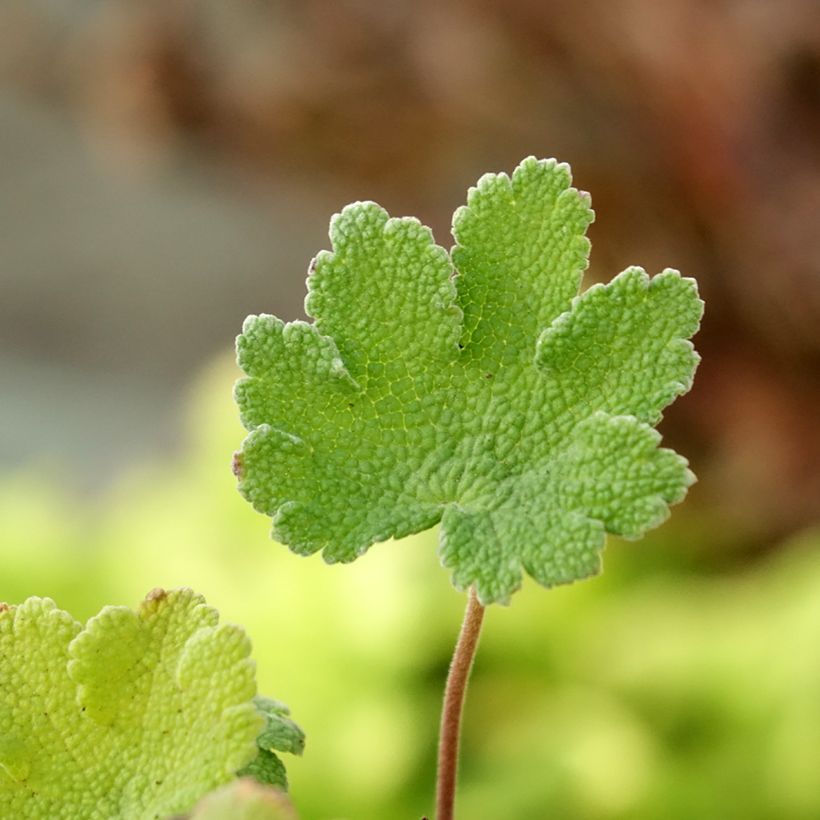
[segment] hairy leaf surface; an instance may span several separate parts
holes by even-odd
[[[247,775],[264,784],[275,786],[286,791],[288,787],[286,769],[276,752],[283,752],[301,756],[304,750],[305,735],[299,726],[291,719],[288,707],[281,702],[268,698],[257,696],[254,701],[258,712],[262,715],[265,721],[264,727],[257,737],[258,752],[256,758],[237,773],[241,776]]]
[[[694,281],[668,269],[652,278],[638,267],[578,294],[589,251],[585,231],[593,217],[587,195],[573,188],[567,165],[529,157],[513,173],[482,176],[452,220],[455,245],[450,254],[434,243],[431,231],[412,218],[391,219],[375,202],[353,203],[331,220],[332,251],[321,251],[311,267],[306,308],[314,323],[284,323],[271,315],[249,316],[238,340],[238,362],[247,375],[235,388],[243,422],[250,433],[236,459],[240,490],[255,507],[273,518],[273,536],[303,555],[321,550],[327,562],[352,561],[375,542],[419,532],[441,521],[440,554],[458,589],[475,584],[481,602],[507,601],[525,572],[546,586],[573,581],[598,572],[605,532],[636,538],[666,517],[669,504],[680,501],[694,478],[682,457],[660,447],[654,429],[666,404],[689,389],[698,359],[688,338],[697,330],[702,310]]]
[[[254,757],[263,720],[255,706],[255,672],[248,639],[239,627],[218,623],[218,613],[189,589],[152,592],[135,611],[124,607],[107,607],[83,627],[49,599],[31,598],[18,606],[0,606],[0,812],[8,818],[162,818],[191,808],[201,796],[229,780]]]

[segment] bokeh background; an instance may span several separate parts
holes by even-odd
[[[633,262],[654,272],[670,264],[698,278],[708,308],[697,345],[704,358],[692,392],[669,409],[661,427],[667,443],[687,455],[700,480],[667,523],[640,543],[609,542],[603,577],[548,593],[528,583],[509,608],[491,608],[467,706],[460,803],[462,818],[597,820],[809,820],[820,816],[820,11],[815,0],[675,0],[338,2],[253,0],[10,0],[0,5],[0,601],[46,594],[83,619],[107,603],[134,603],[152,586],[192,585],[254,639],[261,690],[289,703],[308,735],[306,755],[290,764],[293,797],[306,820],[416,818],[431,810],[440,693],[463,603],[435,558],[435,532],[375,548],[352,566],[329,568],[268,541],[268,524],[236,495],[229,459],[243,436],[231,400],[233,338],[248,312],[301,318],[304,273],[314,252],[327,246],[327,218],[350,200],[374,198],[396,215],[417,214],[448,247],[450,214],[483,171],[512,169],[528,153],[567,160],[597,212],[588,282],[604,280]]]

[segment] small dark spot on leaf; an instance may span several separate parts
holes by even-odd
[[[10,607],[8,603],[0,602],[0,613],[2,613],[10,611]]]
[[[156,587],[149,592],[146,596],[145,600],[151,602],[156,601],[158,602],[164,600],[167,596],[168,593],[163,589],[159,587]]]
[[[242,454],[238,451],[233,453],[232,462],[232,471],[237,479],[242,479],[243,467]]]
[[[493,376],[493,374],[491,373],[486,373],[485,376],[486,379],[491,379]]]

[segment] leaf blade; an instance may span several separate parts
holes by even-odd
[[[82,627],[48,600],[31,599],[16,607],[0,608],[0,648],[5,679],[14,681],[0,695],[0,802],[11,817],[162,817],[189,809],[204,794],[233,778],[236,769],[248,763],[257,751],[256,738],[263,722],[254,707],[255,675],[248,639],[238,627],[218,624],[218,614],[189,589],[153,591],[135,612],[123,607],[108,607]]]
[[[387,224],[418,224],[392,220],[379,208],[376,228],[357,240],[352,216],[334,247],[337,257],[322,254],[309,288],[316,332],[331,334],[361,391],[342,424],[312,431],[294,448],[288,443],[303,421],[286,421],[289,398],[265,417],[283,419],[281,432],[261,423],[245,441],[240,489],[274,520],[274,535],[300,554],[322,550],[326,561],[353,560],[375,542],[419,531],[441,521],[440,558],[460,590],[475,583],[482,603],[507,602],[526,572],[547,587],[597,573],[606,532],[636,537],[667,515],[668,505],[681,500],[693,477],[680,457],[658,448],[652,428],[670,401],[689,390],[699,358],[687,338],[697,330],[703,308],[694,282],[669,269],[650,279],[641,268],[629,268],[610,282],[577,295],[589,248],[584,232],[593,217],[587,196],[572,188],[568,166],[529,157],[511,174],[484,175],[454,218],[456,290],[463,317],[458,333],[461,351],[452,359],[453,313],[430,282],[414,290],[419,258],[407,257],[379,238]],[[389,271],[392,303],[378,297],[374,309],[362,307],[363,297],[382,271]],[[303,389],[301,378],[273,379],[265,388],[270,396]],[[421,304],[419,322],[387,310],[404,299]],[[438,320],[448,344],[427,346],[425,331]],[[566,489],[586,481],[600,486],[574,496]],[[441,287],[447,266],[442,260],[434,279]],[[641,482],[640,469],[655,479]],[[610,449],[617,441],[624,459]],[[344,287],[356,291],[346,302]]]

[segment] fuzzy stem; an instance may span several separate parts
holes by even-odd
[[[441,720],[439,743],[436,800],[436,820],[453,820],[455,796],[461,714],[468,681],[479,638],[484,612],[484,608],[478,600],[474,587],[471,586],[463,622],[450,667],[446,684]]]

